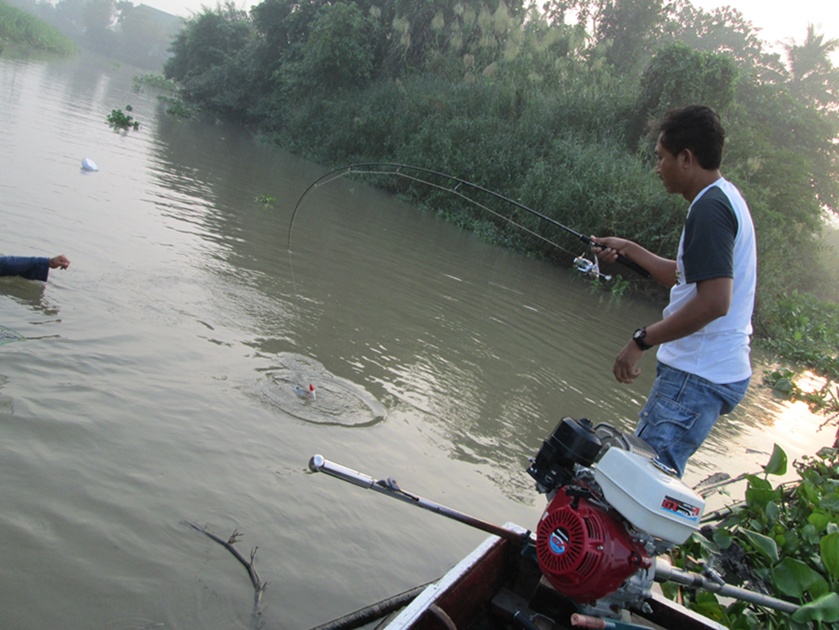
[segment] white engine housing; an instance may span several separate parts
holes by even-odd
[[[685,485],[678,477],[664,470],[647,457],[615,447],[606,450],[597,462],[592,465],[595,480],[601,488],[605,500],[638,530],[669,543],[681,545],[697,530],[705,508],[705,502],[703,498]]]

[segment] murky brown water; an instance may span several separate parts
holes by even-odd
[[[296,218],[291,253],[285,247],[290,210],[308,185],[328,170],[254,141],[233,128],[175,121],[163,114],[153,94],[132,92],[132,70],[85,57],[63,62],[0,60],[0,252],[22,254],[68,254],[73,265],[44,284],[0,278],[0,323],[27,338],[0,346],[0,628],[228,628],[249,626],[253,591],[244,570],[227,551],[181,524],[191,520],[222,536],[243,531],[242,551],[258,545],[258,570],[266,582],[264,627],[304,629],[438,576],[481,539],[484,533],[305,470],[314,452],[377,477],[394,476],[404,488],[489,521],[534,525],[543,505],[522,469],[560,417],[571,414],[631,427],[652,380],[652,359],[638,383],[621,387],[610,377],[613,357],[636,326],[658,318],[659,306],[610,298],[573,273],[491,247],[450,225],[351,180],[335,181],[309,197]],[[745,405],[718,427],[688,468],[689,484],[721,469],[733,473],[758,470],[777,440],[794,456],[833,441],[802,408],[779,404],[754,386]],[[129,104],[142,128],[123,136],[104,124],[109,111]],[[292,389],[295,384],[316,384],[316,401],[301,400]],[[98,173],[80,172],[85,156],[98,163]],[[272,208],[255,201],[260,194],[277,198]]]

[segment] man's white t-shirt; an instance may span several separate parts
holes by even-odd
[[[677,283],[671,288],[670,302],[663,312],[664,317],[678,310],[696,295],[696,282],[721,277],[733,278],[733,292],[729,312],[689,336],[662,344],[657,353],[657,360],[674,368],[697,375],[717,384],[725,384],[741,381],[751,376],[750,351],[751,322],[756,286],[756,243],[754,229],[748,206],[735,186],[722,177],[698,194],[691,204],[680,241],[677,259]]]

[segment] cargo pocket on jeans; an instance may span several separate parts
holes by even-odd
[[[646,426],[640,437],[644,438],[643,434],[648,428],[654,430],[657,442],[671,441],[674,443],[681,440],[684,435],[689,433],[700,414],[675,401],[658,395],[654,397],[645,407],[640,414],[642,421]]]

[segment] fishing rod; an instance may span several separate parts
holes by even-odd
[[[513,199],[479,185],[460,178],[431,169],[398,163],[372,162],[346,165],[335,169],[325,174],[311,184],[303,193],[294,206],[289,224],[287,246],[291,250],[291,239],[295,218],[304,199],[314,190],[346,175],[354,174],[365,175],[394,175],[432,187],[453,194],[474,205],[513,225],[533,236],[568,253],[567,249],[473,198],[467,192],[486,194],[495,199],[512,205],[570,234],[591,248],[603,248],[589,237],[566,225]],[[600,276],[598,265],[577,256],[574,262],[580,271]],[[644,277],[649,278],[650,274],[647,270],[619,253],[618,262]],[[445,185],[432,181],[430,177],[441,178],[450,185]]]

